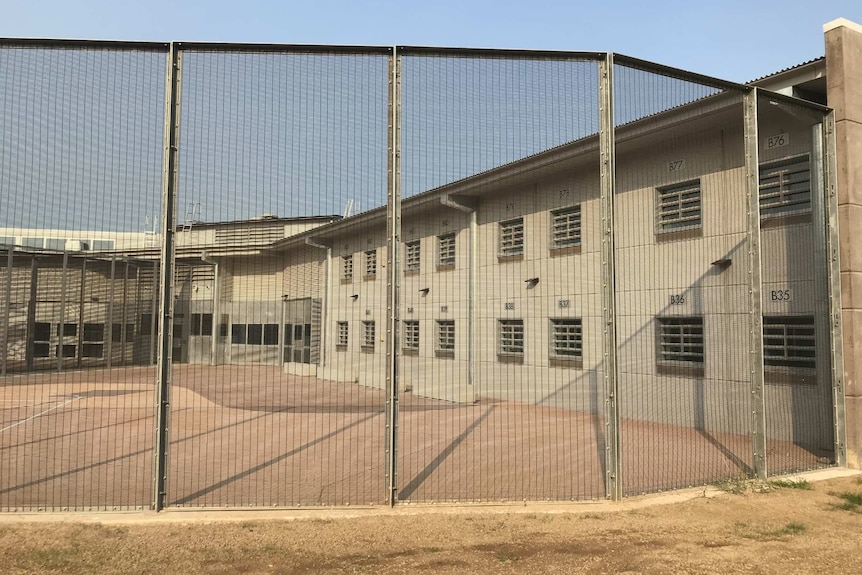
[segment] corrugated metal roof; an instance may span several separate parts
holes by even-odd
[[[774,76],[815,63],[821,61],[825,61],[825,56],[821,56],[793,66],[792,66],[752,80],[746,83],[750,84],[761,81]]]

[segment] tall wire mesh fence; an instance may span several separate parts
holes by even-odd
[[[823,112],[802,103],[628,58],[586,53],[176,44],[10,42],[0,45],[0,229],[0,368],[0,510],[383,504],[401,502],[599,499],[835,463],[831,370],[830,291]]]

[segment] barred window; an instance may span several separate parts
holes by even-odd
[[[375,345],[375,321],[363,321],[364,334],[363,341],[363,348],[368,348],[373,349]]]
[[[552,230],[551,245],[552,249],[572,247],[581,245],[581,205],[555,210],[551,212],[551,232]]]
[[[404,332],[403,333],[403,348],[407,350],[419,350],[419,320],[405,320],[403,323]]]
[[[567,318],[565,319],[551,319],[551,339],[552,343],[551,356],[559,358],[582,359],[583,353],[583,343],[582,320],[579,318]]]
[[[344,321],[337,321],[336,342],[336,346],[347,346],[348,344],[349,331],[348,322]]]
[[[353,255],[348,255],[342,256],[342,280],[352,280],[353,276]]]
[[[702,212],[701,189],[700,180],[656,189],[657,205],[657,232],[666,232],[699,227],[702,225]]]
[[[802,155],[760,165],[759,195],[761,218],[775,217],[807,212],[811,210],[810,162],[808,155]]]
[[[405,243],[405,271],[418,271],[420,268],[421,247],[420,240]]]
[[[764,355],[764,365],[800,368],[816,368],[815,325],[813,316],[764,316],[763,321]]]
[[[524,327],[523,320],[517,319],[502,319],[498,321],[499,326],[498,333],[499,349],[498,353],[501,355],[523,355],[524,351]]]
[[[524,251],[524,222],[523,218],[509,220],[500,223],[499,248],[498,252],[500,256],[509,256],[522,255]]]
[[[455,348],[455,320],[437,320],[437,351],[442,352],[454,352]]]
[[[377,269],[377,250],[372,250],[364,252],[365,260],[365,278],[372,278],[376,277]]]
[[[455,242],[456,237],[454,233],[438,236],[438,266],[454,266],[456,261]]]
[[[703,317],[664,317],[658,319],[658,357],[660,361],[683,362],[690,364],[704,364],[704,326]]]

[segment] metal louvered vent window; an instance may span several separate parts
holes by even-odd
[[[786,316],[774,317],[763,316],[764,361],[765,365],[816,369],[815,323],[813,316]]]
[[[348,344],[349,331],[348,322],[344,321],[338,321],[337,324],[337,341],[336,346],[347,346]]]
[[[581,246],[581,205],[570,207],[552,211],[551,216],[552,220],[551,225],[552,232],[551,245],[552,249],[557,249],[577,246]]]
[[[420,267],[421,245],[419,240],[417,240],[405,243],[405,271],[418,271]]]
[[[524,351],[524,325],[523,320],[500,319],[499,322],[499,355],[523,355]]]
[[[454,266],[456,261],[455,242],[455,234],[453,233],[438,236],[438,266]]]
[[[454,352],[455,348],[455,324],[454,320],[437,320],[437,351],[444,352]]]
[[[375,250],[365,251],[365,278],[372,278],[376,277],[377,271],[377,251]]]
[[[348,255],[342,256],[342,274],[341,276],[342,280],[353,280],[353,255]]]
[[[761,217],[766,218],[809,212],[811,208],[810,162],[808,155],[802,155],[760,165],[759,198]]]
[[[552,351],[552,357],[577,359],[581,359],[583,355],[583,344],[582,321],[580,318],[569,318],[565,319],[551,319]]]
[[[419,350],[419,320],[406,320],[403,322],[404,332],[403,348],[409,350]]]
[[[657,195],[657,232],[668,232],[686,229],[701,227],[702,223],[702,201],[700,180],[656,189]]]
[[[702,317],[665,317],[658,319],[659,328],[658,339],[659,360],[669,362],[683,362],[691,364],[704,364],[704,323]]]
[[[519,218],[500,222],[500,232],[499,253],[500,257],[522,255],[524,251],[524,222],[523,218]]]

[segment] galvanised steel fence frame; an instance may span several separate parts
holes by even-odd
[[[813,135],[812,186],[822,244],[820,264],[828,301],[829,349],[834,455],[827,464],[844,465],[843,367],[838,252],[834,120],[831,110],[818,105],[612,53],[515,51],[396,47],[392,48],[200,43],[154,43],[0,39],[0,50],[42,50],[153,51],[165,54],[164,140],[158,290],[157,374],[152,509],[159,510],[171,505],[168,490],[172,412],[174,323],[177,258],[176,234],[182,225],[178,216],[179,170],[183,160],[180,133],[183,110],[183,55],[189,53],[328,55],[370,55],[388,59],[386,206],[384,210],[386,226],[385,359],[385,486],[385,503],[395,506],[405,479],[399,475],[400,405],[405,390],[402,381],[402,286],[403,272],[402,198],[403,194],[405,59],[515,60],[533,62],[594,62],[596,72],[597,140],[600,180],[601,343],[602,411],[604,456],[603,471],[604,496],[615,501],[630,493],[672,487],[676,483],[636,484],[626,490],[623,481],[629,471],[623,463],[626,434],[624,430],[625,381],[621,374],[618,276],[618,200],[617,133],[628,125],[717,94],[728,94],[742,105],[746,228],[743,252],[748,282],[748,331],[747,368],[750,403],[749,424],[751,465],[747,474],[765,479],[770,473],[770,458],[767,446],[767,416],[764,367],[764,327],[761,222],[761,135],[759,131],[759,105],[784,106],[822,116]],[[3,343],[8,346],[13,263],[20,251],[6,245],[5,311],[2,320]],[[678,94],[665,101],[649,92],[655,79],[698,87],[703,93],[693,98]],[[614,109],[636,82],[619,85],[620,74],[630,79],[634,73],[643,73],[641,100],[620,118]],[[38,502],[27,504],[0,504],[3,509],[53,507]],[[4,379],[11,371],[6,353],[2,365]],[[4,203],[16,191],[4,186],[2,191]],[[470,275],[471,315],[476,296]],[[458,205],[465,211],[471,211],[468,197]],[[471,321],[469,337],[472,347],[476,335]],[[61,507],[77,508],[77,501],[65,501]],[[475,376],[471,353],[470,377]],[[64,271],[69,255],[64,253]]]

